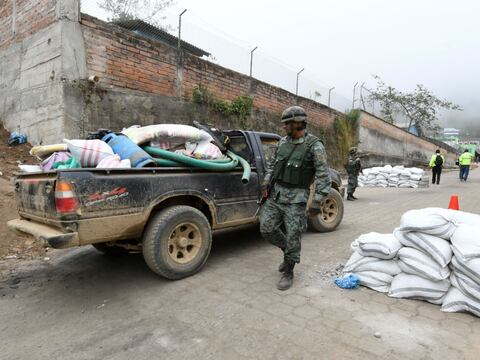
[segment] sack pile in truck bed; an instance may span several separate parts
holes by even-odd
[[[357,275],[361,285],[386,293],[392,297],[424,300],[441,306],[443,312],[469,312],[480,317],[480,243],[477,238],[480,233],[480,215],[464,212],[439,208],[426,208],[407,212],[401,217],[400,226],[390,234],[369,233],[360,236],[351,245],[353,253],[344,268],[344,273]]]

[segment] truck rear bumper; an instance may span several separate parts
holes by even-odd
[[[77,232],[65,233],[56,228],[43,224],[21,219],[15,219],[7,222],[8,228],[13,231],[28,234],[34,237],[38,241],[42,242],[44,246],[47,246],[59,249],[72,247],[80,245],[79,237]]]

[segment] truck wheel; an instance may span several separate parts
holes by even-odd
[[[174,206],[156,213],[149,222],[146,228],[143,239],[143,253],[145,261],[152,271],[162,276],[172,280],[179,279],[192,275],[200,270],[205,263],[209,255],[212,242],[212,235],[210,225],[206,217],[198,210],[189,206]]]
[[[308,223],[310,228],[311,229],[318,232],[330,232],[336,229],[341,222],[343,217],[344,211],[344,207],[343,200],[339,192],[333,188],[331,188],[330,193],[322,202],[322,207],[320,213],[313,215],[309,215]]]

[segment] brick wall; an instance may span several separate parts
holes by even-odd
[[[149,93],[173,97],[176,96],[177,62],[177,54],[176,49],[164,44],[143,38],[125,29],[104,22],[88,15],[82,14],[82,29],[84,37],[87,56],[87,65],[89,73],[98,75],[103,85],[142,91]],[[237,97],[248,93],[250,84],[248,76],[236,72],[204,60],[189,54],[184,54],[182,71],[182,95],[184,99],[191,99],[193,89],[201,83],[218,98],[225,100],[232,100]],[[287,107],[295,104],[297,99],[295,95],[282,89],[254,79],[252,86],[255,108],[277,114]],[[311,122],[319,126],[330,127],[335,117],[338,113],[334,110],[308,99],[299,97],[298,104],[306,108]]]
[[[46,27],[56,21],[56,10],[57,0],[4,0],[0,2],[0,49],[4,48],[15,42],[18,42]]]

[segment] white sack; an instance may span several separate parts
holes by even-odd
[[[476,283],[469,278],[461,274],[452,273],[450,279],[452,285],[458,289],[464,294],[476,300],[476,301],[480,301],[480,285]]]
[[[391,259],[396,256],[398,251],[401,247],[400,242],[391,234],[382,234],[374,232],[369,233],[360,235],[357,239],[352,242],[351,246],[352,250],[359,252],[361,255],[366,256],[376,257],[382,259]]]
[[[395,236],[403,246],[414,248],[428,254],[442,267],[447,266],[450,262],[453,254],[449,242],[441,238],[419,232],[405,232],[395,229],[393,233]]]
[[[408,169],[412,175],[413,175],[413,174],[422,176],[423,175],[425,171],[423,169],[412,167],[413,168],[408,168]]]
[[[395,298],[407,298],[423,300],[436,304],[440,304],[442,301],[444,296],[450,287],[450,283],[448,280],[438,281],[432,281],[419,276],[401,273],[393,278],[388,295]]]
[[[114,155],[112,148],[105,142],[101,140],[96,139],[92,140],[72,140],[64,139],[63,141],[68,145],[68,149],[74,158],[80,163],[82,167],[95,167],[104,159],[109,156]]]
[[[479,215],[472,213],[460,211],[451,210],[452,215],[452,219],[451,221],[457,226],[461,224],[474,225],[479,225],[480,227],[480,215]]]
[[[416,249],[407,247],[404,247],[399,250],[398,255],[399,259],[398,264],[402,271],[409,274],[421,276],[421,277],[435,281],[439,281],[447,279],[450,275],[450,271],[448,267],[442,267],[428,255]]]
[[[395,260],[384,260],[373,257],[366,257],[361,255],[357,252],[353,252],[353,254],[345,265],[343,271],[346,272],[352,272],[354,273],[366,271],[374,271],[388,274],[392,276],[399,274],[401,270]]]
[[[447,240],[451,237],[456,227],[449,221],[452,219],[452,212],[447,209],[439,208],[435,208],[427,208],[416,210],[412,210],[408,211],[402,215],[400,223],[400,231],[417,231],[440,237]]]
[[[470,312],[479,317],[480,317],[480,301],[477,301],[465,295],[457,288],[452,286],[445,297],[442,306],[441,311],[446,312],[464,312],[462,311]]]
[[[380,292],[388,292],[391,283],[393,278],[392,276],[385,273],[378,272],[374,271],[366,271],[362,272],[355,272],[355,274],[358,278],[360,284],[364,286]]]
[[[471,279],[476,283],[480,284],[480,259],[473,259],[468,261],[464,261],[456,256],[453,256],[451,262],[451,267],[454,272],[463,274]]]
[[[131,168],[131,163],[130,159],[126,159],[122,160],[118,154],[114,154],[106,157],[100,161],[96,167],[99,168]]]
[[[480,258],[480,225],[474,226],[473,225],[461,224],[454,232],[451,239],[453,251],[456,257],[464,261],[466,261],[477,258]]]
[[[131,139],[135,144],[142,144],[154,140],[167,140],[173,142],[196,142],[205,141],[209,142],[213,140],[210,134],[193,126],[177,124],[158,124],[156,125],[151,125],[142,127],[134,126],[122,130],[122,133]]]
[[[416,181],[420,181],[422,177],[422,175],[418,175],[412,174],[410,178],[410,180]]]

